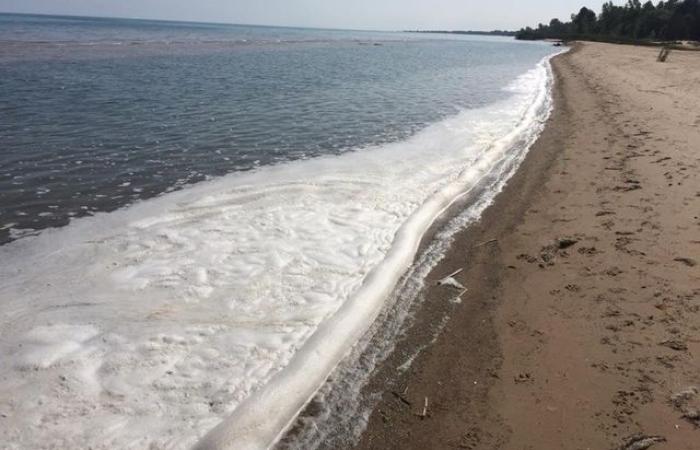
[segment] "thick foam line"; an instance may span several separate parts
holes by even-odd
[[[321,157],[222,177],[115,211],[73,221],[68,227],[49,230],[0,247],[0,355],[0,391],[1,435],[18,448],[158,449],[163,448],[265,448],[272,445],[352,346],[371,324],[386,298],[414,258],[418,244],[434,220],[457,199],[500,171],[503,162],[518,161],[548,113],[550,77],[546,60],[512,84],[510,98],[482,109],[465,111],[425,129],[408,140],[336,156]]]
[[[282,436],[293,420],[318,390],[343,357],[367,330],[380,312],[385,298],[389,295],[407,267],[413,262],[421,240],[432,224],[447,208],[477,185],[499,161],[509,157],[508,152],[519,141],[532,142],[523,136],[534,129],[540,131],[535,122],[543,122],[549,114],[551,99],[549,57],[541,65],[540,70],[547,74],[537,88],[537,95],[515,128],[487,149],[474,165],[463,170],[456,179],[436,192],[416,210],[400,228],[385,259],[366,276],[360,289],[333,316],[322,323],[286,367],[261,389],[241,404],[232,415],[208,434],[195,448],[199,450],[222,449],[262,449],[270,447]],[[522,152],[513,152],[511,157],[516,158]]]

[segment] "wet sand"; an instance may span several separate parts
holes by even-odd
[[[656,62],[657,49],[586,43],[553,61],[556,76],[555,109],[545,130],[516,175],[478,224],[462,232],[442,263],[428,277],[434,281],[463,268],[454,278],[468,288],[459,305],[448,302],[458,294],[451,286],[431,286],[412,327],[364,390],[382,395],[357,449],[463,448],[468,449],[697,449],[700,441],[700,229],[700,53],[673,51],[665,64]],[[418,347],[427,345],[406,371],[397,370]],[[447,314],[451,319],[444,325],[440,319]]]

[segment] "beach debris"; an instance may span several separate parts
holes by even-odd
[[[617,186],[613,189],[614,191],[623,192],[628,192],[637,190],[642,189],[642,188],[641,184],[637,182],[637,183],[633,182],[633,180],[629,180],[625,181],[626,185]]]
[[[490,244],[499,242],[498,241],[498,239],[492,239],[487,241],[474,245],[473,249],[474,248],[476,248],[484,246]]]
[[[438,282],[438,285],[451,287],[457,289],[466,290],[466,288],[460,283],[455,279],[452,277],[446,277]]]
[[[408,386],[406,386],[403,391],[403,392],[400,393],[396,391],[392,391],[391,393],[404,404],[410,407],[412,404],[410,401],[405,398],[405,394],[406,394],[408,390]]]
[[[458,270],[443,278],[437,282],[437,286],[446,286],[461,290],[466,291],[465,285],[463,285],[454,278],[455,276],[463,271],[463,269],[458,269]]]
[[[451,304],[461,304],[462,302],[462,295],[468,291],[469,290],[465,288],[455,297],[449,300]]]
[[[661,342],[659,345],[665,346],[673,350],[678,351],[686,351],[688,348],[686,343],[682,341],[678,340],[668,340]]]
[[[449,274],[448,277],[453,277],[461,273],[464,269],[462,268],[460,268]]]
[[[694,267],[697,265],[697,261],[691,258],[685,257],[676,257],[678,258],[674,258],[674,261],[683,263],[684,264],[689,267]]]
[[[562,250],[570,247],[574,245],[579,242],[578,240],[569,238],[561,238],[557,240],[557,247]]]
[[[617,449],[622,450],[645,450],[656,444],[666,442],[666,438],[662,436],[649,436],[641,434],[636,434],[626,439],[624,443]]]
[[[424,403],[423,408],[420,414],[417,415],[422,419],[426,418],[427,416],[428,407],[429,403],[428,401],[428,397],[425,397],[424,399]]]
[[[671,50],[667,47],[662,47],[661,51],[657,57],[657,62],[666,62]]]

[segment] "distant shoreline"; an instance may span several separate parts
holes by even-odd
[[[489,31],[477,31],[469,30],[465,31],[459,30],[404,30],[404,32],[411,33],[438,34],[445,34],[468,35],[498,36],[507,37],[515,37],[517,32],[513,31],[497,30]]]

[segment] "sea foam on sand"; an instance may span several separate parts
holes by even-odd
[[[0,247],[0,350],[4,360],[0,370],[0,439],[7,448],[188,448],[197,443],[206,448],[266,448],[274,442],[380,311],[383,300],[415,256],[419,241],[437,216],[505,160],[522,156],[539,131],[549,110],[551,78],[546,60],[512,84],[510,99],[483,109],[467,111],[433,125],[408,140],[331,157],[289,163],[206,182],[113,212],[73,221],[69,226],[44,232]]]

